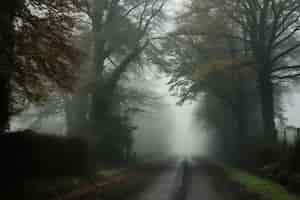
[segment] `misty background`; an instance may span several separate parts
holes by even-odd
[[[189,101],[181,105],[177,105],[179,98],[170,91],[168,84],[170,77],[155,70],[152,70],[153,75],[149,76],[147,71],[141,76],[145,76],[139,80],[137,79],[130,85],[137,89],[148,90],[160,98],[155,101],[157,105],[151,106],[147,111],[136,114],[132,120],[134,124],[138,125],[134,133],[134,140],[133,151],[143,156],[147,155],[151,156],[160,155],[208,155],[212,150],[214,132],[205,126],[205,122],[198,118],[196,113],[201,106],[201,100],[196,102]],[[286,120],[286,125],[291,126],[300,127],[300,119],[298,115],[300,112],[300,86],[294,83],[290,88],[283,96],[283,100],[284,116]],[[64,113],[55,114],[43,119],[38,131],[42,133],[49,134],[66,135],[66,125]],[[40,108],[36,106],[31,106],[19,115],[14,117],[11,123],[11,130],[22,130],[30,128],[30,126],[36,119],[36,114],[40,112]],[[164,31],[167,33],[175,28],[174,17],[184,11],[184,0],[170,0],[165,8],[168,15],[168,19],[164,25]]]

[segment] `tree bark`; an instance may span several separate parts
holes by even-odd
[[[274,119],[275,114],[274,107],[274,90],[273,85],[267,73],[261,73],[260,76],[259,82],[259,86],[261,101],[261,107],[264,130],[264,138],[268,144],[275,144],[277,139],[275,124]]]
[[[245,111],[245,105],[246,107],[245,98],[245,94],[243,90],[245,89],[243,86],[242,80],[240,78],[240,86],[238,86],[236,93],[237,93],[236,100],[236,104],[234,109],[234,113],[236,121],[236,130],[235,143],[237,151],[235,157],[236,161],[240,164],[242,164],[245,160],[245,156],[247,152],[247,138],[246,119],[247,114]]]
[[[75,94],[71,96],[66,96],[64,97],[65,107],[66,123],[67,127],[67,136],[74,137],[78,137],[83,138],[87,136],[87,132],[88,110],[89,106],[88,97],[86,94],[82,93],[80,94]]]
[[[91,115],[91,119],[92,125],[94,129],[98,129],[101,124],[105,124],[105,121],[107,117],[111,114],[114,94],[116,90],[118,83],[121,78],[122,74],[126,72],[129,65],[132,61],[138,57],[143,50],[147,47],[148,43],[147,41],[144,45],[140,46],[138,46],[129,53],[126,57],[117,67],[111,75],[106,81],[103,81],[103,78],[97,81],[97,85],[96,90],[93,95],[92,104]],[[104,60],[102,60],[102,65],[104,65]]]
[[[245,119],[246,113],[245,113],[243,108],[236,108],[238,109],[236,117],[237,119],[237,129],[238,139],[240,144],[244,144],[245,139],[246,135],[246,126],[245,126],[246,124]]]
[[[9,120],[12,113],[11,91],[11,87],[10,83],[14,69],[14,47],[15,43],[14,38],[14,27],[13,23],[17,8],[21,5],[21,1],[17,0],[13,0],[9,2],[3,3],[0,8],[0,22],[1,26],[0,35],[0,90],[1,94],[0,103],[0,132],[4,131],[9,129]]]

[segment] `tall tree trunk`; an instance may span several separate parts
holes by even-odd
[[[104,80],[103,75],[105,64],[104,66],[106,55],[105,45],[106,43],[105,39],[104,27],[108,16],[104,17],[105,13],[105,9],[109,1],[104,0],[102,1],[94,1],[93,5],[95,9],[92,19],[93,23],[93,38],[95,47],[94,50],[94,62],[93,60],[94,69],[93,69],[96,75],[96,80],[94,80],[96,84],[95,88],[91,94],[91,105],[89,116],[90,114],[90,119],[92,132],[97,132],[101,131],[101,127],[103,126],[102,118],[104,118],[104,113],[106,112],[107,106],[106,92],[104,90]]]
[[[107,116],[107,115],[109,108],[110,97],[108,93],[105,88],[105,83],[103,77],[103,70],[104,66],[105,58],[103,55],[104,48],[102,42],[97,44],[97,40],[95,46],[99,47],[95,48],[95,52],[96,58],[98,54],[98,58],[95,59],[95,69],[97,76],[97,80],[95,80],[96,84],[95,88],[91,94],[91,98],[90,113],[89,113],[91,125],[91,131],[96,133],[101,132],[102,127],[103,128],[105,116]]]
[[[85,93],[78,93],[71,96],[66,96],[64,97],[65,107],[66,120],[67,130],[67,135],[73,137],[78,137],[83,138],[87,137],[88,120],[89,102],[88,95]]]
[[[237,130],[238,134],[237,139],[238,137],[238,143],[242,145],[245,143],[246,137],[246,122],[245,117],[246,113],[243,110],[243,108],[238,108],[237,115]]]
[[[246,113],[244,111],[244,107],[240,107],[242,108],[238,108],[237,115],[236,114],[237,120],[237,128],[236,143],[238,151],[237,153],[236,151],[236,157],[239,164],[244,164],[246,160],[245,157],[247,154],[248,147],[247,140],[246,122],[245,115],[246,117]],[[242,102],[242,106],[244,106]]]
[[[235,156],[239,164],[243,164],[240,162],[244,162],[244,158],[247,148],[246,138],[247,134],[246,125],[246,119],[247,113],[245,113],[245,96],[242,85],[242,80],[239,81],[240,86],[238,86],[236,93],[236,103],[234,111],[234,113],[236,121],[236,130],[235,143],[237,151]]]
[[[0,132],[9,129],[9,119],[12,111],[11,104],[11,88],[10,83],[13,71],[14,71],[14,51],[13,53],[14,45],[14,28],[13,24],[15,13],[19,5],[20,1],[16,0],[13,0],[8,2],[2,3],[0,10],[0,22],[1,26],[0,35],[0,90],[1,94],[0,103]]]
[[[100,124],[97,120],[102,113],[101,111],[99,112],[97,107],[98,103],[98,99],[102,98],[103,94],[100,90],[103,80],[103,74],[105,55],[105,41],[103,38],[103,25],[104,11],[107,1],[103,0],[104,1],[94,1],[91,7],[95,9],[92,16],[93,30],[93,38],[95,47],[93,51],[93,71],[95,74],[95,80],[91,80],[96,84],[95,88],[92,92],[88,93],[85,91],[81,91],[70,98],[68,97],[65,99],[66,103],[66,116],[68,131],[68,135],[77,136],[83,137],[89,141],[93,141],[92,136],[95,132],[99,131]]]
[[[269,77],[266,73],[261,73],[260,75],[259,86],[261,101],[261,106],[263,122],[264,130],[264,138],[268,144],[275,144],[277,139],[277,138],[274,119],[275,114],[274,109],[274,90],[273,85]]]
[[[107,5],[108,1],[106,0],[97,0],[93,2],[92,6],[94,10],[92,17],[93,29],[94,50],[93,55],[94,56],[93,63],[93,68],[95,75],[95,87],[91,93],[90,91],[90,101],[88,107],[88,133],[87,139],[88,147],[88,170],[91,171],[95,170],[97,160],[98,160],[97,150],[97,146],[99,141],[99,137],[103,131],[104,125],[105,125],[103,121],[105,110],[107,108],[105,105],[107,101],[105,91],[103,91],[103,87],[104,81],[103,77],[104,65],[106,55],[105,46],[106,42],[103,36],[105,35],[104,31],[105,21],[105,9]]]

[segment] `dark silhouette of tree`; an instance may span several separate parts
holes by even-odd
[[[177,29],[170,34],[170,38],[166,45],[171,65],[175,68],[171,70],[172,78],[170,82],[171,90],[177,90],[182,102],[188,99],[197,99],[198,95],[202,93],[213,96],[218,99],[227,110],[226,113],[233,118],[232,126],[234,130],[236,143],[239,147],[243,147],[247,139],[247,133],[248,113],[251,107],[257,107],[257,102],[252,97],[257,97],[254,79],[256,75],[252,70],[244,66],[243,62],[244,54],[239,52],[243,45],[240,41],[236,41],[226,35],[232,32],[229,25],[223,22],[223,16],[216,13],[212,16],[209,9],[205,9],[207,5],[194,1],[185,14],[178,17]]]
[[[77,93],[66,98],[67,106],[67,116],[69,133],[82,136],[92,143],[96,142],[96,138],[100,138],[104,135],[109,135],[106,131],[111,129],[112,124],[120,124],[124,126],[126,120],[121,116],[120,107],[124,100],[117,98],[119,93],[120,82],[126,73],[135,71],[137,66],[146,59],[139,59],[143,56],[146,57],[145,51],[152,46],[152,39],[162,15],[162,9],[165,4],[165,0],[133,1],[106,0],[102,1],[85,1],[84,5],[86,6],[81,9],[89,16],[91,22],[90,24],[91,28],[90,33],[92,43],[90,51],[92,55],[91,71],[94,72],[89,83],[82,87]],[[124,131],[132,126],[128,123],[128,127],[123,127]]]
[[[299,28],[299,2],[292,0],[277,1],[271,0],[257,1],[259,0],[249,1],[214,0],[212,1],[192,1],[189,11],[178,21],[183,20],[183,26],[173,35],[177,35],[180,40],[184,39],[189,41],[189,46],[195,49],[188,57],[192,62],[196,61],[200,63],[207,62],[214,55],[213,59],[219,60],[217,66],[225,66],[219,61],[225,58],[218,55],[222,55],[233,58],[228,60],[236,60],[242,68],[251,68],[256,75],[253,77],[258,86],[261,105],[261,110],[264,127],[265,138],[270,144],[274,144],[276,140],[276,135],[274,117],[275,117],[274,86],[280,85],[283,81],[296,79],[299,75],[299,65],[288,65],[287,58],[292,58],[300,45],[296,38]],[[185,73],[187,68],[182,72],[191,76],[195,73],[192,68],[189,73]],[[198,61],[193,56],[197,54],[201,55]],[[188,81],[179,80],[183,84],[189,85]],[[207,46],[201,41],[210,41]],[[241,70],[238,66],[236,75]],[[195,42],[203,46],[195,46]],[[224,52],[222,46],[228,48]],[[181,72],[177,73],[178,78]],[[188,77],[189,80],[193,79]],[[235,56],[232,56],[234,52]]]
[[[1,64],[0,81],[2,95],[1,102],[1,131],[9,128],[9,116],[16,113],[24,109],[25,105],[42,101],[54,90],[60,89],[71,90],[73,82],[77,78],[76,74],[77,68],[81,61],[83,54],[73,43],[75,37],[74,32],[74,27],[78,20],[77,16],[71,15],[79,12],[78,2],[66,0],[61,1],[35,0],[26,1],[20,0],[14,0],[1,6],[0,15],[0,20],[2,26],[0,36],[1,49],[0,60]]]
[[[78,49],[73,43],[75,39],[74,29],[78,20],[75,14],[79,11],[74,1],[65,0],[61,1],[52,1],[44,0],[42,1],[32,0],[26,2],[21,10],[17,14],[15,18],[15,44],[16,68],[12,78],[12,82],[15,101],[21,105],[30,102],[37,102],[46,98],[50,92],[56,89],[62,89],[71,90],[77,77],[78,66],[82,60],[83,52]],[[75,15],[74,18],[71,13]]]
[[[9,128],[9,118],[12,112],[11,107],[11,87],[10,83],[13,71],[15,67],[14,59],[14,55],[13,51],[15,38],[14,37],[14,26],[13,24],[15,15],[17,11],[20,1],[10,1],[10,2],[1,6],[0,11],[0,20],[1,24],[0,39],[0,63],[1,67],[0,76],[0,90],[1,94],[0,107],[0,130],[1,132]]]
[[[68,134],[77,135],[87,140],[90,148],[91,161],[108,157],[104,152],[119,150],[117,154],[125,156],[123,152],[129,152],[130,146],[126,139],[133,137],[131,135],[133,130],[128,117],[128,113],[124,113],[124,99],[118,97],[122,85],[120,82],[126,73],[135,71],[136,67],[146,60],[146,50],[152,46],[152,39],[162,15],[162,9],[165,4],[165,0],[133,1],[106,0],[102,1],[84,1],[82,10],[89,16],[91,47],[90,49],[92,62],[90,63],[93,74],[88,83],[78,90],[77,94],[66,97],[66,105],[68,128]],[[99,155],[100,151],[103,154]]]
[[[244,42],[251,57],[255,63],[253,67],[256,71],[258,75],[257,81],[259,85],[262,109],[262,113],[264,124],[264,132],[267,140],[272,144],[276,140],[276,136],[274,118],[274,87],[273,83],[286,79],[296,79],[299,75],[299,65],[289,65],[286,60],[294,51],[300,47],[299,42],[295,39],[299,28],[299,11],[300,5],[299,1],[291,0],[279,1],[269,0],[257,1],[259,0],[249,1],[237,1],[217,0],[218,8],[231,22],[235,29],[235,34],[231,36]]]

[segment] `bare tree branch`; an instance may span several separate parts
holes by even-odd
[[[271,63],[275,63],[280,59],[286,56],[290,53],[294,51],[295,50],[300,47],[300,43],[297,44],[289,48],[282,52],[277,55],[274,56],[274,58],[272,58]]]
[[[300,70],[300,65],[293,65],[291,66],[285,66],[277,67],[273,69],[272,68],[272,73],[277,72],[283,71],[286,70]]]

